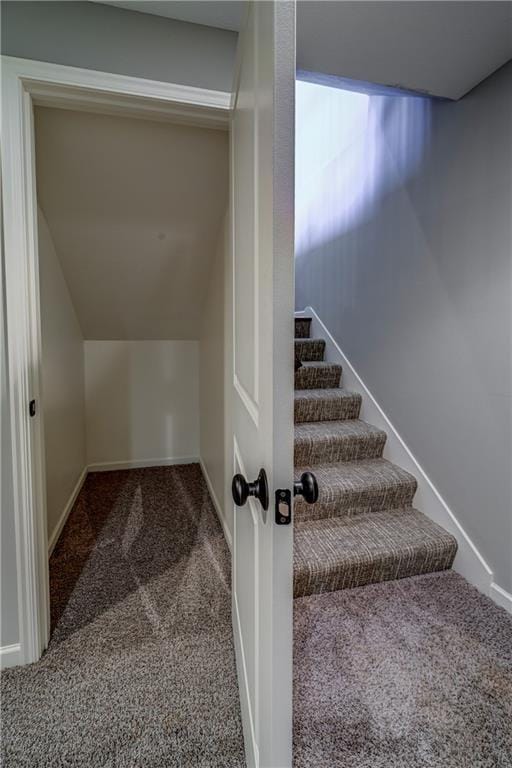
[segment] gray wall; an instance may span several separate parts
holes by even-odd
[[[237,34],[232,32],[88,2],[23,2],[10,1],[1,3],[1,52],[7,55],[45,61],[108,72],[221,90],[231,92]]]
[[[512,65],[508,64],[458,102],[435,102],[425,99],[370,96],[367,111],[353,118],[358,135],[345,142],[345,149],[314,176],[310,159],[297,158],[298,187],[306,191],[309,174],[309,198],[297,213],[299,238],[296,265],[296,306],[313,305],[495,573],[495,582],[508,591],[512,590],[511,407],[511,298]],[[316,138],[322,142],[321,125]]]
[[[0,422],[0,502],[1,506],[0,513],[0,647],[17,643],[19,639],[17,593],[17,571],[15,541],[15,528],[13,504],[13,487],[10,424],[9,411],[7,365],[7,351],[5,341],[6,322],[5,311],[5,279],[3,258],[0,267],[0,388],[1,401]],[[1,236],[1,248],[3,257],[3,230]]]

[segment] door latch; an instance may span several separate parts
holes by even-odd
[[[275,493],[275,522],[279,525],[288,525],[291,521],[291,491],[287,489],[277,489]]]

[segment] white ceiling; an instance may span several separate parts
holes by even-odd
[[[302,0],[297,7],[297,65],[299,69],[426,92],[438,96],[457,100],[512,57],[512,2],[441,2],[314,2]]]
[[[454,99],[461,97],[512,57],[512,2],[467,0],[416,2],[368,1],[300,0],[297,4],[297,69],[351,79],[401,87]],[[239,30],[243,20],[245,3],[190,0],[184,2],[148,1],[138,2],[112,2],[107,4],[221,28]]]
[[[211,261],[228,199],[228,134],[223,131],[129,118],[40,107],[35,109],[38,201],[46,217],[85,339],[198,339],[202,308]]]

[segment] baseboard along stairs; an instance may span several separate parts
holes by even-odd
[[[324,361],[325,340],[310,338],[311,318],[295,318],[295,356],[302,364],[295,374],[295,427],[294,450],[295,477],[308,470],[315,474],[319,487],[319,500],[311,506],[299,498],[295,501],[294,556],[294,597],[300,597],[450,569],[457,550],[457,542],[454,536],[412,506],[418,483],[413,475],[382,457],[387,433],[359,419],[362,398],[360,394],[348,391],[341,386],[342,369],[340,365]]]

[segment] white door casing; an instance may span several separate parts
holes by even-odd
[[[245,740],[248,765],[281,768],[291,767],[292,711],[292,525],[282,526],[275,524],[275,489],[293,487],[293,334],[294,254],[294,111],[295,65],[295,4],[291,2],[252,2],[239,44],[237,82],[231,126],[231,211],[233,256],[232,271],[232,335],[231,440],[233,455],[233,474],[241,473],[249,481],[255,480],[261,467],[267,471],[271,502],[266,513],[258,501],[252,498],[242,507],[234,507],[233,564],[233,620]]]
[[[228,130],[232,94],[178,84],[166,83],[31,60],[1,56],[2,108],[1,115],[2,187],[10,422],[12,437],[13,502],[15,522],[19,627],[19,663],[30,663],[39,659],[49,640],[48,552],[46,520],[43,426],[40,408],[32,419],[29,415],[28,405],[31,399],[41,402],[41,337],[40,330],[36,187],[34,153],[33,104],[112,114],[122,114]]]

